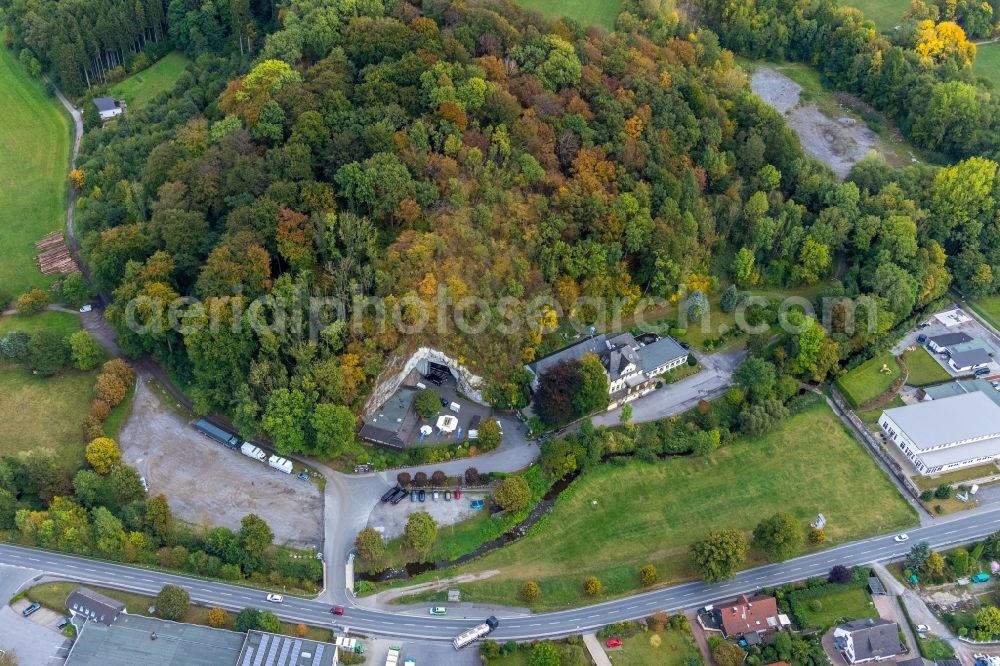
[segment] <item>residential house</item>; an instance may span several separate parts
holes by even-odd
[[[94,97],[93,102],[99,113],[101,120],[107,120],[122,115],[123,111],[122,105],[118,101],[111,97],[103,96],[105,97]]]
[[[78,587],[69,594],[66,601],[66,606],[73,617],[81,617],[86,621],[98,622],[110,626],[121,614],[125,613],[125,604],[119,601],[85,587]]]
[[[411,387],[403,387],[385,402],[371,418],[366,419],[358,435],[364,440],[374,443],[395,448],[404,448],[413,433],[418,421],[418,417],[412,407],[417,390]]]
[[[899,639],[899,629],[895,622],[879,618],[849,621],[834,628],[834,644],[850,664],[866,663],[891,658],[902,653],[903,649]]]
[[[928,338],[927,345],[932,351],[940,353],[955,345],[970,342],[974,338],[963,332],[957,332],[953,333],[948,333]]]
[[[732,638],[740,637],[756,639],[790,625],[790,620],[787,615],[779,614],[775,597],[761,596],[750,597],[744,594],[739,596],[735,603],[718,607],[718,611],[721,619],[722,630],[725,636]]]
[[[603,334],[590,337],[534,362],[523,366],[532,374],[531,389],[537,390],[540,378],[548,369],[561,362],[569,360],[579,360],[588,354],[594,354],[599,358],[608,376],[609,384],[610,408],[646,394],[653,390],[660,375],[687,362],[688,352],[670,337],[659,338],[652,334],[640,335],[638,339],[628,332],[614,335]]]
[[[986,367],[992,362],[992,358],[986,350],[979,348],[973,348],[963,351],[954,351],[949,358],[949,364],[954,371],[959,372],[972,372],[980,368]]]
[[[979,464],[1000,458],[1000,405],[984,392],[979,390],[885,410],[878,421],[886,439],[896,445],[920,473],[925,476]]]

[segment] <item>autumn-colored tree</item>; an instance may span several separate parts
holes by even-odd
[[[89,413],[89,415],[97,419],[102,422],[108,417],[111,407],[107,402],[101,399],[96,399],[91,402]]]
[[[298,623],[295,628],[295,635],[300,638],[305,638],[308,634],[309,628],[303,623]]]
[[[658,574],[656,568],[653,564],[645,564],[640,571],[640,581],[645,586],[653,585],[658,580]]]
[[[527,581],[520,587],[520,595],[522,599],[530,603],[538,599],[541,591],[539,585],[533,581]]]
[[[115,441],[106,437],[100,437],[93,440],[87,445],[85,455],[87,460],[97,473],[104,475],[108,474],[115,465],[121,462],[122,456],[120,449]]]
[[[584,581],[583,588],[586,595],[593,597],[598,595],[601,593],[603,586],[600,580],[594,576],[589,576]]]
[[[226,627],[229,623],[229,615],[224,609],[217,607],[213,607],[207,612],[206,620],[209,626],[215,628],[221,628]]]
[[[99,399],[103,400],[113,407],[121,403],[125,397],[127,389],[120,379],[120,378],[114,375],[102,373],[96,378],[94,389]]]
[[[102,374],[107,374],[115,376],[120,380],[123,385],[130,386],[134,380],[135,374],[130,365],[124,359],[116,358],[104,363],[102,367]]]
[[[956,23],[952,21],[944,21],[935,24],[933,20],[927,19],[918,23],[915,49],[920,56],[920,63],[927,68],[941,65],[953,59],[959,67],[971,67],[976,54],[976,45],[968,40],[964,30]]]
[[[69,174],[69,179],[72,186],[76,192],[82,191],[86,184],[86,173],[81,169],[72,169]]]

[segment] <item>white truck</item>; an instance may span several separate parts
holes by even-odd
[[[267,459],[267,455],[263,450],[249,442],[244,442],[240,449],[242,454],[259,461],[264,461]]]
[[[386,659],[385,666],[399,666],[399,662],[401,654],[401,648],[397,646],[391,646]]]
[[[359,643],[357,639],[348,637],[339,636],[335,638],[335,643],[337,647],[347,652],[358,654],[364,654],[364,649],[363,644]]]
[[[292,462],[282,457],[273,454],[268,460],[268,464],[269,466],[290,475],[293,468]]]
[[[483,623],[475,626],[461,634],[453,640],[453,645],[456,650],[463,648],[486,636],[499,626],[499,622],[495,616],[491,616]]]

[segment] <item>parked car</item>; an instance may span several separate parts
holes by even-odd
[[[144,476],[140,476],[140,482],[145,492],[149,493],[149,489],[148,484]]]
[[[442,616],[446,615],[447,611],[446,607],[434,606],[429,609],[429,614],[436,616]]]
[[[415,502],[417,498],[417,491],[415,490],[411,490],[410,493],[410,500],[411,502]]]
[[[923,334],[921,334],[917,336],[916,341],[918,344],[923,344],[927,341],[927,336]]]
[[[454,499],[456,500],[460,500],[461,498],[461,491],[460,489],[456,489],[453,493]]]
[[[988,375],[992,373],[991,369],[987,367],[983,368],[979,368],[974,371],[975,376],[980,377]]]
[[[930,326],[930,322],[921,322],[923,323],[918,324],[917,328],[920,329],[924,329]]]
[[[336,615],[344,615],[344,607],[340,606],[335,606],[330,609],[330,613]]]
[[[63,618],[57,625],[57,629],[61,630],[70,624],[70,619],[68,618]]]
[[[29,616],[41,608],[39,603],[35,602],[26,607],[22,612],[22,616],[26,617]]]
[[[418,498],[419,502],[425,502],[426,497],[426,493],[425,490],[421,489],[418,493]]]
[[[397,491],[401,489],[399,485],[392,487],[384,493],[381,497],[381,502],[385,503],[391,500]]]
[[[451,501],[451,491],[445,489],[444,494],[444,500],[447,501]]]
[[[924,624],[917,624],[916,627],[917,632],[923,634],[921,633],[926,633],[930,631],[930,627],[928,625]]]
[[[403,488],[398,488],[395,494],[391,497],[389,501],[392,505],[396,505],[400,503],[402,499],[406,497],[408,493]]]
[[[470,505],[472,509],[479,510],[484,508],[485,504],[484,500],[480,499],[475,499],[477,500],[472,500],[471,505]]]
[[[686,342],[682,341],[678,342],[682,348],[686,350],[690,349],[690,344]]]
[[[79,308],[79,312],[82,313],[87,313],[91,312],[93,308],[91,304],[85,304]]]
[[[275,593],[269,593],[266,597],[266,601],[274,603],[283,603],[283,596]]]
[[[622,639],[618,638],[611,638],[607,640],[606,644],[608,648],[617,648],[622,646]]]
[[[449,402],[447,399],[443,398],[439,398],[440,403],[442,407],[443,408],[448,406]]]
[[[904,533],[905,534],[900,534],[894,537],[894,541],[899,543],[906,542],[910,539],[908,535]]]
[[[436,502],[439,498],[439,491],[433,491],[432,494],[432,500]]]
[[[303,472],[298,473],[297,478],[303,481],[309,481],[309,476],[307,472],[303,471]]]

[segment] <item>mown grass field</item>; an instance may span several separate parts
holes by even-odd
[[[884,352],[869,360],[839,377],[836,383],[846,398],[855,408],[885,393],[899,376],[901,371],[897,362],[890,352]],[[882,372],[883,366],[888,366],[891,372]]]
[[[188,64],[187,58],[179,52],[172,52],[147,68],[128,77],[112,87],[109,93],[116,98],[125,100],[128,105],[134,109],[144,106],[161,93],[170,91]]]
[[[997,89],[994,94],[1000,91],[1000,42],[992,42],[994,43],[979,45],[977,48],[977,54],[973,66],[973,72],[977,75],[987,78],[993,82]],[[992,299],[998,302],[997,309],[1000,309],[1000,297],[995,297]],[[995,320],[1000,319],[1000,317],[996,317]]]
[[[826,593],[819,597],[811,597],[801,602],[800,615],[808,627],[819,629],[825,629],[836,623],[843,618],[856,619],[873,618],[878,617],[878,613],[864,588],[850,585],[836,585],[828,588]],[[818,601],[818,605],[811,602]]]
[[[70,149],[70,122],[54,98],[47,97],[40,85],[28,77],[17,63],[12,52],[0,47],[0,184],[0,290],[12,297],[35,287],[43,287],[52,282],[52,278],[43,276],[34,264],[34,243],[49,232],[60,229],[65,222],[66,186]]]
[[[83,465],[84,447],[81,428],[93,396],[93,387],[96,371],[86,372],[67,370],[53,377],[38,377],[23,368],[0,368],[0,421],[4,428],[4,435],[0,439],[0,455],[8,455],[39,448],[50,449],[67,469],[73,471]]]
[[[951,376],[924,348],[920,347],[916,349],[905,351],[903,356],[908,370],[907,384],[914,386],[926,386],[951,380]]]
[[[609,29],[613,28],[616,17],[622,10],[621,0],[519,0],[523,6],[537,10],[547,17],[553,19],[569,17],[585,25],[601,25]]]
[[[832,544],[905,527],[915,522],[915,513],[824,402],[818,401],[770,433],[757,438],[743,438],[706,457],[681,457],[655,463],[635,461],[605,465],[581,477],[560,497],[551,513],[523,539],[467,565],[436,574],[441,577],[464,573],[498,570],[496,576],[462,587],[469,601],[523,604],[518,598],[519,586],[529,579],[539,583],[542,593],[536,608],[555,608],[583,604],[582,583],[587,575],[597,575],[604,584],[604,596],[621,595],[638,589],[638,569],[649,561],[655,565],[662,583],[695,577],[687,556],[689,544],[713,529],[732,528],[750,531],[761,518],[779,510],[789,511],[804,526],[821,511],[828,518],[826,533]],[[747,566],[762,562],[760,555],[755,554]],[[857,494],[864,487],[864,500]]]
[[[903,15],[909,5],[908,0],[850,0],[841,4],[855,7],[863,12],[867,18],[871,19],[881,32],[891,32],[895,26],[900,24]]]
[[[956,484],[990,475],[997,473],[997,466],[992,463],[979,465],[962,469],[932,477],[916,476],[912,479],[919,489],[924,490],[932,490],[943,484]]]
[[[0,317],[0,337],[12,331],[20,331],[31,334],[42,330],[46,330],[60,336],[66,336],[80,329],[80,319],[76,314],[58,311],[44,311],[33,315],[24,315],[16,314]]]
[[[1000,296],[992,296],[975,301],[974,305],[979,314],[988,320],[996,327],[1000,327]],[[996,65],[1000,68],[1000,62]]]
[[[677,629],[668,629],[660,633],[644,632],[625,639],[620,649],[608,649],[607,653],[614,666],[684,666],[686,657],[694,657],[700,659],[699,651],[690,632]],[[654,646],[653,636],[659,637],[660,642],[658,646]]]

